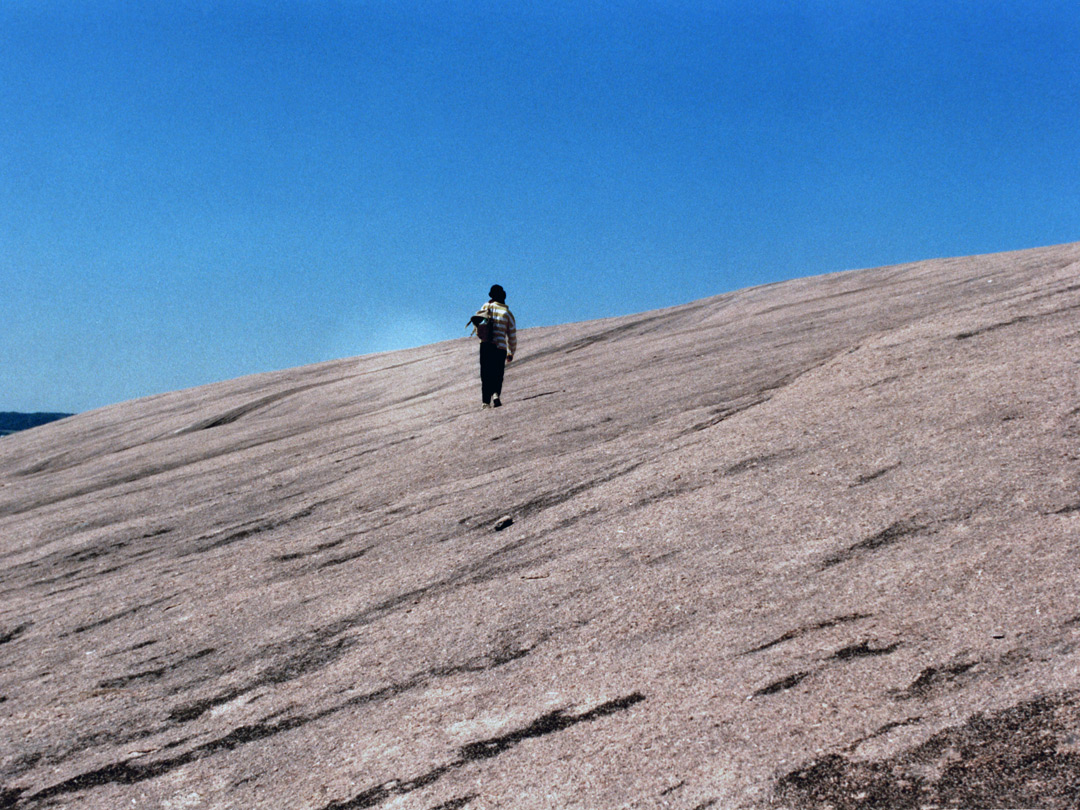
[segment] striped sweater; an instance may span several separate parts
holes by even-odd
[[[516,353],[516,323],[513,315],[506,305],[495,301],[489,301],[476,314],[481,317],[490,319],[494,326],[493,343],[499,348],[506,351],[511,356]]]

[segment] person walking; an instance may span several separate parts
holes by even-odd
[[[470,320],[481,340],[479,353],[483,408],[500,407],[505,366],[512,362],[516,349],[516,324],[514,316],[506,304],[506,291],[497,283],[490,288],[488,301]]]

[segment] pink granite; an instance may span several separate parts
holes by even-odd
[[[641,315],[522,332],[500,410],[480,410],[475,339],[249,377],[118,405],[0,439],[0,808],[168,808],[350,810],[354,808],[719,808],[1080,807],[1080,243],[1049,248],[850,272],[755,288]]]

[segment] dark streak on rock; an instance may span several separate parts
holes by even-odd
[[[317,668],[337,660],[357,643],[350,637],[346,637],[321,651],[317,647],[308,654],[296,655],[265,670],[254,680],[209,698],[179,706],[170,712],[169,719],[176,723],[191,722],[212,709],[230,702],[260,687],[279,685],[306,674],[308,667]],[[390,685],[376,691],[353,697],[341,705],[320,712],[304,722],[319,719],[342,710],[372,702],[385,700],[426,684],[435,678],[449,677],[457,674],[489,671],[525,657],[551,637],[545,633],[534,643],[525,647],[506,645],[491,653],[469,659],[462,664],[434,668],[415,675],[406,681]]]
[[[748,458],[734,464],[725,469],[722,473],[726,476],[732,476],[753,470],[769,466],[776,462],[786,460],[791,458],[796,454],[791,450],[784,450],[773,453],[765,454]]]
[[[95,481],[89,484],[36,500],[29,500],[0,508],[0,516],[10,516],[30,512],[43,507],[52,505],[90,494],[136,482],[173,471],[192,464],[206,461],[223,456],[248,450],[279,440],[272,437],[255,439],[214,450],[194,458],[185,456],[169,463],[139,468],[105,480]],[[57,471],[66,467],[56,467]]]
[[[959,677],[976,666],[975,662],[963,662],[941,668],[931,667],[925,668],[906,690],[896,696],[902,699],[921,698],[927,696],[930,692],[952,683]]]
[[[686,784],[686,780],[682,780],[676,784],[669,787],[660,792],[659,796],[663,797],[668,795],[674,792]]]
[[[903,379],[904,375],[897,374],[888,376],[874,382],[864,387],[863,390],[867,390],[887,385],[888,384]]]
[[[175,431],[174,435],[181,435],[198,432],[234,423],[243,417],[295,394],[319,387],[332,384],[339,381],[331,380],[300,386],[274,393],[234,408],[219,415],[202,420],[182,429]]]
[[[67,637],[71,635],[83,633],[103,626],[127,617],[132,616],[142,611],[168,601],[177,595],[173,594],[150,602],[144,605],[138,605],[88,624],[78,626],[71,631],[63,634],[59,637]]]
[[[868,739],[882,736],[895,729],[918,724],[922,721],[922,716],[916,716],[900,721],[889,722],[882,726],[866,738],[859,741],[860,743]]]
[[[106,680],[99,682],[98,687],[102,689],[121,689],[141,681],[156,680],[168,673],[174,672],[187,664],[213,654],[216,650],[212,648],[206,648],[183,658],[175,663],[157,668],[146,670],[116,678]]]
[[[1059,296],[1070,292],[1074,292],[1080,290],[1080,284],[1074,284],[1058,289],[1052,289],[1037,295],[1031,296],[1026,299],[1029,301],[1040,300]]]
[[[31,583],[30,587],[43,587],[60,583],[65,583],[72,580],[81,580],[88,571],[84,568],[79,568],[72,571],[65,572],[56,576],[45,579],[37,580]],[[82,587],[81,583],[78,584],[68,585],[49,594],[50,595],[57,594]]]
[[[834,652],[831,657],[833,660],[849,660],[855,658],[880,656],[889,654],[893,652],[901,646],[899,642],[883,647],[872,647],[869,641],[864,641],[857,644],[850,645]]]
[[[101,731],[82,735],[73,740],[63,748],[46,751],[36,751],[18,758],[8,764],[5,769],[5,775],[19,776],[40,767],[53,767],[61,764],[71,757],[87,751],[99,751],[105,748],[115,748],[132,744],[166,733],[171,729],[167,726],[157,726],[128,732],[120,730]],[[182,744],[185,740],[164,746],[164,750]]]
[[[633,508],[636,510],[668,499],[695,492],[708,486],[710,482],[706,483],[694,484],[687,483],[674,485],[647,496],[635,502]]]
[[[769,395],[755,398],[744,404],[715,409],[710,417],[691,426],[678,435],[682,436],[707,429],[745,411],[769,401]]]
[[[32,626],[32,622],[26,622],[9,631],[0,633],[0,644],[4,644],[13,641],[22,635]]]
[[[194,762],[223,751],[230,751],[248,743],[260,741],[323,719],[343,710],[393,697],[427,682],[422,675],[407,682],[388,686],[376,691],[352,697],[340,705],[333,706],[311,715],[289,717],[273,722],[264,721],[239,727],[222,737],[207,742],[181,754],[160,760],[116,763],[77,776],[27,797],[27,801],[45,801],[54,797],[109,784],[132,784],[152,779]],[[200,711],[191,713],[187,719],[192,719],[207,709],[226,700],[210,702]],[[156,729],[138,736],[151,736],[169,729]],[[174,748],[184,743],[187,739],[165,745],[165,749]],[[229,700],[244,694],[243,690],[235,690]]]
[[[443,803],[431,809],[434,810],[459,810],[466,807],[469,803],[478,798],[478,794],[471,794]]]
[[[327,501],[323,501],[311,505],[291,515],[281,518],[262,521],[231,533],[220,536],[205,545],[201,545],[180,555],[182,557],[214,550],[231,545],[259,533],[271,531],[296,521],[310,516]],[[212,538],[204,537],[199,540],[207,540]]]
[[[1056,315],[1080,308],[1080,303],[1042,313],[1021,315],[1009,320],[992,324],[955,335],[955,340],[964,340],[1010,326]]]
[[[820,622],[814,625],[787,632],[773,640],[746,651],[741,655],[746,655],[763,651],[787,641],[795,639],[814,631],[832,628],[839,625],[872,618],[872,614],[864,614],[856,613],[837,617]]]
[[[806,634],[809,630],[804,628],[799,630],[788,631],[775,639],[750,650],[745,651],[743,655],[749,654],[762,651],[802,636]]]
[[[317,545],[312,548],[303,551],[274,556],[270,559],[275,562],[288,562],[304,558],[338,546],[350,539],[347,536],[342,538]]]
[[[175,723],[184,723],[193,721],[212,709],[218,706],[226,704],[250,691],[254,686],[246,685],[218,694],[211,698],[186,704],[175,708],[168,715],[169,720]]]
[[[905,537],[916,535],[926,530],[928,526],[909,520],[896,522],[880,532],[838,553],[827,558],[821,565],[822,570],[850,560],[861,552],[870,551],[875,551],[894,544]]]
[[[847,810],[896,810],[925,807],[960,807],[1075,808],[1080,789],[1080,754],[1075,752],[1075,724],[1080,712],[1075,693],[1053,696],[1043,696],[1000,711],[975,715],[962,725],[943,730],[915,748],[903,751],[894,757],[878,761],[855,760],[833,753],[783,776],[775,786],[772,799],[776,807]]]
[[[109,544],[81,549],[63,556],[61,559],[63,563],[80,563],[89,561],[106,555],[115,550],[119,550],[129,545],[129,541],[120,541]]]
[[[606,341],[612,338],[635,330],[656,321],[664,319],[662,315],[654,315],[640,318],[628,323],[619,325],[593,335],[579,339],[570,344],[562,349],[565,354],[570,354],[600,342]],[[531,355],[526,359],[534,359],[535,355]]]
[[[1029,315],[1025,315],[1010,320],[989,325],[976,329],[959,333],[953,337],[958,341],[965,340],[993,331],[1020,323],[1032,320],[1034,316]]]
[[[535,565],[539,560],[532,559],[502,562],[505,556],[526,546],[531,538],[525,537],[504,546],[473,564],[465,566],[451,575],[428,586],[404,592],[326,626],[307,633],[293,641],[267,648],[260,653],[259,658],[269,658],[272,663],[253,680],[206,699],[185,704],[171,710],[170,720],[174,722],[191,722],[211,709],[229,702],[261,686],[277,686],[329,666],[349,653],[361,641],[354,631],[382,618],[405,605],[415,604],[419,599],[433,596]],[[582,516],[573,516],[562,523],[570,525]],[[501,665],[502,661],[497,655],[492,665]],[[534,643],[526,652],[536,647]],[[544,636],[537,645],[548,637]]]
[[[207,545],[201,547],[190,553],[201,553],[228,546],[254,535],[277,528],[282,525],[283,521],[264,521],[217,539]],[[295,517],[303,517],[308,515],[299,514]]]
[[[25,789],[16,788],[12,789],[6,788],[0,788],[0,810],[9,810],[16,807],[20,797],[25,791]]]
[[[4,776],[13,776],[17,777],[33,769],[45,760],[45,756],[41,751],[37,751],[16,757],[5,766],[4,771]]]
[[[900,467],[901,463],[897,463],[864,475],[859,476],[851,486],[854,487],[861,486],[871,482]]]
[[[551,395],[562,393],[561,391],[549,391],[540,393],[521,398],[519,401],[526,401],[534,399]]]
[[[580,715],[567,715],[564,710],[555,710],[539,718],[526,727],[501,736],[468,744],[459,750],[462,761],[474,761],[488,759],[503,753],[525,740],[543,736],[569,728],[580,723],[592,721],[627,709],[646,699],[642,693],[634,693],[628,696],[610,701]]]
[[[263,739],[303,725],[306,720],[302,718],[292,718],[272,725],[256,724],[243,726],[218,739],[210,741],[177,756],[149,762],[129,761],[111,764],[76,776],[26,797],[26,801],[43,802],[60,796],[110,784],[134,784],[158,777],[190,763],[220,752],[233,750],[241,745]]]
[[[113,655],[135,651],[160,643],[156,640],[150,640],[141,642],[130,647],[110,654]]]
[[[330,567],[341,565],[366,556],[376,546],[368,546],[356,552],[338,557],[332,558],[322,562],[316,567],[316,570],[323,570]]]
[[[793,688],[811,674],[809,671],[801,671],[776,681],[758,690],[754,694],[755,697],[775,694]]]
[[[405,795],[434,783],[450,772],[460,769],[473,762],[486,760],[501,755],[526,740],[541,737],[564,730],[579,724],[593,721],[628,709],[646,698],[640,693],[633,694],[610,701],[581,714],[568,714],[563,710],[556,710],[540,717],[528,726],[500,736],[467,744],[461,748],[457,759],[447,764],[441,765],[417,777],[405,781],[393,780],[372,787],[351,799],[326,805],[322,810],[356,810],[373,807],[395,797]]]
[[[649,567],[655,567],[683,555],[683,551],[675,550],[646,559],[643,564]]]
[[[642,466],[644,462],[635,462],[602,476],[576,485],[561,491],[548,493],[533,499],[513,508],[513,513],[519,515],[523,518],[528,518],[542,511],[570,500],[581,494],[601,485],[608,483],[632,472]]]

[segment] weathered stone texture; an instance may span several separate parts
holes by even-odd
[[[500,410],[480,410],[474,340],[448,343],[267,374],[118,405],[0,439],[0,808],[443,808],[721,808],[1080,807],[1080,244],[1006,254],[924,262],[768,285],[643,315],[523,332]]]

